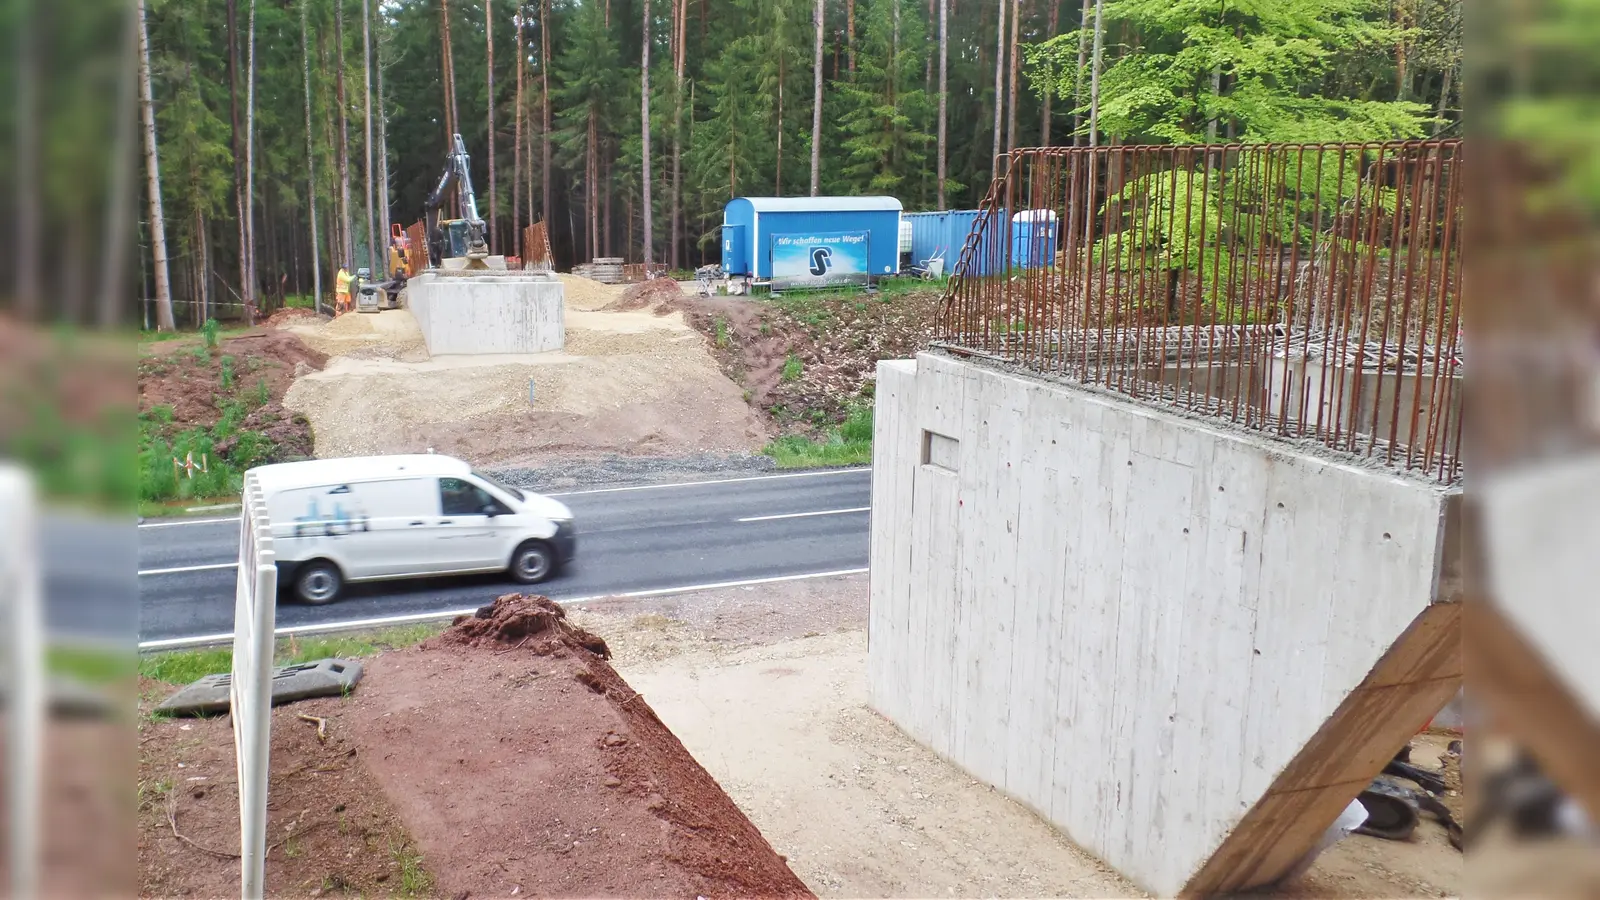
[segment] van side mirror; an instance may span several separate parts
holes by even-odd
[[[492,503],[488,503],[482,509],[482,513],[488,517],[493,518],[505,512],[498,504]]]

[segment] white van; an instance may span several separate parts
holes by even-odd
[[[423,576],[507,572],[520,583],[541,582],[573,559],[576,541],[571,510],[558,501],[506,485],[452,457],[430,454],[340,458],[265,465],[254,469],[266,499],[281,583],[306,604],[326,604],[336,599],[345,583]]]

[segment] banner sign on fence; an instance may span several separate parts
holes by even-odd
[[[844,285],[867,285],[869,277],[868,232],[850,232],[777,234],[773,236],[771,246],[771,287],[778,290],[816,288]]]

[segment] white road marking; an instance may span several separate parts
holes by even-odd
[[[141,529],[150,528],[159,528],[192,525],[220,524],[225,523],[239,523],[239,516],[234,517],[186,519],[140,523],[137,527]]]
[[[563,605],[577,604],[609,599],[640,598],[795,581],[864,574],[870,570],[859,568],[792,575],[605,594],[557,601]],[[474,614],[479,607],[461,609],[390,616],[276,628],[276,635],[296,635],[415,623]],[[159,650],[218,644],[233,641],[233,632],[199,636],[142,641],[137,647],[141,650]]]
[[[699,481],[591,489],[542,494],[554,498],[582,495],[706,486],[772,480],[836,476],[870,472],[870,467],[847,468]],[[140,523],[137,528],[155,528],[228,523],[239,522],[239,516],[230,517],[186,519]]]
[[[817,511],[808,512],[747,517],[736,520],[741,523],[760,522],[787,519],[869,512],[871,507],[859,507],[855,508]]]
[[[771,480],[823,477],[853,474],[871,471],[870,467],[855,467],[853,468],[835,469],[771,475],[755,476],[699,481],[593,489],[544,494],[549,497],[562,497],[592,494],[624,492],[693,487]]]
[[[137,576],[158,575],[210,570],[233,569],[237,567],[237,560],[232,562],[186,566],[166,568],[143,570],[138,571]]]

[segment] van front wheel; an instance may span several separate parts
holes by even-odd
[[[336,565],[324,560],[317,560],[304,565],[296,572],[294,585],[297,597],[305,603],[312,605],[322,605],[330,603],[338,598],[342,585],[342,574]]]
[[[545,580],[555,568],[555,557],[551,547],[542,541],[526,541],[517,548],[512,557],[509,567],[509,573],[518,583],[531,584]]]

